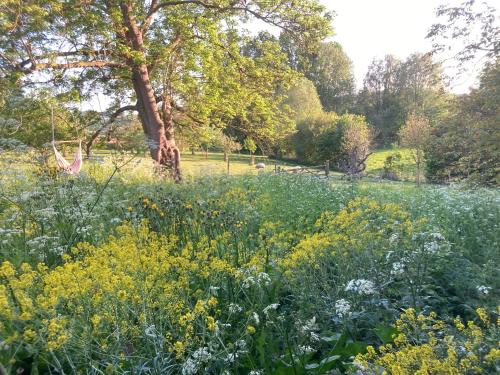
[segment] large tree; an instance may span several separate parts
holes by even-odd
[[[281,32],[279,40],[281,48],[286,54],[288,58],[288,62],[291,68],[305,75],[305,77],[313,82],[318,92],[322,105],[326,111],[334,111],[338,113],[343,113],[349,110],[353,101],[355,86],[352,63],[342,47],[338,42],[324,42],[316,46],[304,45],[294,39],[293,36],[286,32]]]
[[[175,122],[211,123],[236,117],[244,118],[246,109],[267,114],[277,108],[267,101],[276,91],[276,78],[283,78],[285,70],[280,61],[279,50],[272,49],[258,58],[246,57],[241,54],[242,40],[239,24],[251,17],[281,28],[313,44],[329,34],[330,17],[317,0],[277,0],[271,1],[249,0],[66,0],[3,0],[0,6],[0,80],[28,84],[41,82],[87,93],[99,88],[118,99],[125,99],[127,106],[116,108],[117,113],[127,110],[137,111],[147,138],[151,156],[160,167],[170,170],[174,179],[180,180],[180,153],[174,139]]]
[[[374,60],[369,68],[364,81],[364,86],[358,97],[358,101],[356,110],[366,116],[368,121],[375,127],[378,133],[378,142],[383,143],[390,143],[396,140],[399,128],[404,124],[408,115],[413,112],[423,115],[428,119],[431,125],[436,124],[445,114],[448,100],[450,95],[446,92],[443,80],[443,76],[440,65],[434,62],[430,54],[414,53],[403,61],[389,55],[382,60]]]

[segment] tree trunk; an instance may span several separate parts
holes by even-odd
[[[133,79],[134,87],[137,97],[137,105],[140,119],[145,133],[147,137],[147,141],[151,156],[155,162],[159,173],[162,174],[166,172],[177,182],[181,182],[180,157],[180,152],[175,143],[174,136],[174,128],[171,104],[170,99],[167,95],[163,97],[162,109],[163,119],[161,118],[155,96],[149,80],[149,75],[146,65],[141,65],[133,70]]]
[[[253,153],[250,153],[250,165],[254,165],[255,161],[255,159]]]
[[[161,117],[154,91],[151,85],[148,68],[145,63],[138,63],[131,57],[127,64],[132,68],[132,81],[137,100],[137,108],[143,129],[147,137],[148,146],[151,156],[155,162],[159,173],[161,174],[168,172],[175,182],[181,182],[180,157],[180,152],[175,143],[174,136],[174,128],[170,97],[164,94],[162,109],[163,118]],[[120,6],[127,28],[127,38],[134,50],[140,52],[143,58],[145,57],[143,36],[134,17],[131,4],[121,1]]]
[[[421,151],[419,150],[417,150],[417,155],[416,166],[417,172],[416,180],[417,186],[420,186],[420,177],[421,171],[420,173],[421,165]]]
[[[228,155],[227,151],[224,151],[224,162],[227,162],[228,160]]]

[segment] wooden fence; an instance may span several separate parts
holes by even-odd
[[[330,178],[330,164],[328,160],[323,165],[313,166],[297,166],[293,167],[287,166],[278,166],[276,163],[274,167],[274,172],[280,174],[304,174],[319,178]]]

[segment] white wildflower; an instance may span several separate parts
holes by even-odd
[[[252,315],[252,320],[256,323],[254,324],[259,325],[260,323],[260,319],[259,315],[255,312],[253,312]]]
[[[198,369],[198,364],[191,358],[190,358],[183,364],[182,369],[182,375],[193,375],[197,373]]]
[[[310,346],[306,346],[302,345],[297,347],[297,355],[302,355],[315,352],[316,350]]]
[[[482,286],[477,286],[476,288],[479,294],[486,295],[488,295],[490,291],[492,288],[487,286],[481,285]]]
[[[335,311],[337,315],[341,318],[344,318],[350,315],[350,311],[351,307],[350,303],[346,300],[344,299],[340,299],[335,302]]]
[[[233,303],[231,303],[228,308],[229,312],[232,314],[238,313],[244,310],[243,309],[243,308],[237,304]]]
[[[279,303],[275,303],[267,306],[263,309],[263,313],[267,316],[271,310],[277,310],[278,306],[279,308]]]
[[[212,356],[208,348],[206,347],[201,347],[203,348],[198,349],[194,352],[192,356],[193,358],[194,359],[199,362],[208,362],[212,357]]]
[[[231,353],[223,360],[227,363],[233,363],[238,357],[239,356],[238,353]]]
[[[436,241],[432,241],[424,244],[424,250],[429,253],[436,253],[439,249],[439,245]]]
[[[376,292],[374,284],[372,281],[364,279],[354,279],[350,281],[349,281],[345,289],[345,291],[351,291],[359,294],[363,294],[368,295],[373,294]]]
[[[256,280],[255,277],[251,276],[250,276],[243,280],[242,285],[243,288],[247,289],[256,284]]]
[[[400,262],[395,262],[394,264],[393,262],[391,273],[393,275],[400,275],[400,274],[404,273],[404,264]]]
[[[264,272],[262,272],[258,274],[258,280],[259,284],[263,285],[267,285],[266,286],[271,284],[271,280],[270,276],[266,273]]]

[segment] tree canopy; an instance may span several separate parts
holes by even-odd
[[[2,81],[30,87],[46,85],[73,92],[76,97],[89,97],[98,88],[119,102],[126,101],[129,109],[137,111],[147,137],[151,155],[158,164],[171,170],[175,179],[180,179],[180,156],[174,140],[174,126],[205,126],[209,123],[229,123],[232,118],[239,118],[239,125],[246,128],[254,124],[261,130],[278,110],[275,100],[265,100],[275,96],[277,86],[287,84],[289,67],[277,44],[271,41],[258,41],[266,46],[261,48],[262,54],[256,57],[245,56],[241,50],[247,39],[241,32],[240,24],[253,17],[287,31],[305,43],[317,43],[329,34],[331,17],[317,0],[286,0],[264,1],[229,0],[176,0],[172,1],[106,0],[91,1],[81,0],[34,0],[20,1],[6,0],[1,4],[0,41],[0,72]]]

